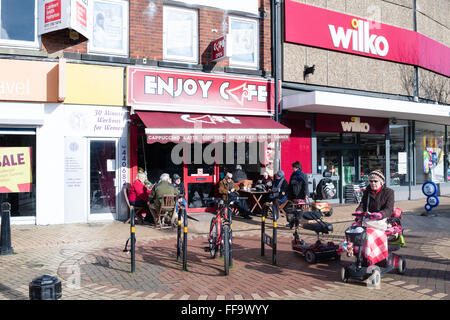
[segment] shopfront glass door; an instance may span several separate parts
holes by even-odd
[[[110,217],[117,218],[117,198],[118,190],[116,156],[117,144],[117,139],[89,139],[89,153],[90,157],[89,164],[89,195],[90,199],[89,204],[89,219],[104,219]]]

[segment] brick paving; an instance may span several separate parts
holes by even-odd
[[[127,300],[295,300],[339,300],[366,299],[379,300],[395,298],[399,299],[430,300],[450,300],[450,197],[441,197],[436,217],[421,217],[425,200],[402,201],[395,204],[405,210],[403,221],[407,246],[398,252],[407,260],[407,272],[403,275],[392,273],[383,276],[380,289],[370,289],[363,283],[356,281],[344,284],[339,279],[339,263],[335,261],[326,261],[311,265],[305,262],[304,258],[290,249],[292,231],[285,227],[283,219],[279,222],[277,267],[271,264],[271,249],[266,247],[264,258],[260,254],[260,219],[254,216],[252,221],[235,219],[233,223],[233,267],[228,276],[223,276],[223,258],[211,259],[203,249],[207,245],[206,234],[209,224],[209,215],[202,215],[199,222],[189,221],[188,258],[188,271],[183,271],[181,263],[176,261],[176,231],[165,230],[161,231],[148,226],[137,225],[136,264],[136,273],[130,273],[130,256],[122,251],[129,234],[129,225],[118,222],[41,226],[12,226],[12,244],[16,254],[0,257],[0,300],[28,300],[28,284],[33,278],[45,274],[57,275],[63,282],[63,299],[71,300],[112,299]],[[335,232],[321,238],[339,243],[343,238],[344,231],[352,220],[351,213],[355,205],[335,206],[333,216],[325,219],[333,224]],[[300,229],[302,236],[311,243],[316,236],[308,230]],[[269,219],[267,224],[268,234],[271,232]]]

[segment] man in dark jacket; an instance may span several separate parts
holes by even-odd
[[[181,178],[177,173],[173,174],[173,186],[177,189],[179,193],[178,196],[178,200],[176,204],[176,212],[178,212],[179,202],[181,202],[185,209],[186,207],[187,209],[187,202],[185,196],[185,189],[184,185],[181,181]]]
[[[288,195],[288,199],[292,200],[295,199],[305,199],[309,196],[308,183],[308,179],[306,174],[302,172],[302,167],[300,161],[295,161],[292,165],[293,172],[290,178],[289,184]]]
[[[275,175],[275,180],[272,187],[270,196],[272,201],[273,201],[272,205],[272,209],[274,213],[277,217],[278,219],[278,207],[279,205],[280,205],[284,203],[288,200],[287,195],[289,188],[288,184],[284,177],[285,175],[283,171],[279,170]],[[274,203],[277,201],[278,202],[278,206]]]

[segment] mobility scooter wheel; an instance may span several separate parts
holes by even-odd
[[[398,266],[398,273],[400,274],[404,274],[406,270],[406,263],[405,259],[400,257],[399,259]]]
[[[308,263],[313,264],[316,262],[316,257],[315,253],[310,250],[307,250],[305,254],[305,258]]]
[[[373,269],[371,274],[370,276],[367,280],[367,284],[374,287],[379,287],[381,283],[381,274],[379,269]]]
[[[348,283],[349,280],[347,272],[345,267],[341,267],[341,271],[340,269],[341,274],[341,278],[342,282],[347,283]]]

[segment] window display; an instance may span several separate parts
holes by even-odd
[[[416,122],[416,155],[417,160],[416,171],[416,184],[421,184],[430,180],[434,182],[444,182],[444,139],[445,129],[443,125],[432,124],[430,123]]]
[[[4,134],[9,130],[0,130],[5,133],[0,133],[0,203],[7,201],[11,204],[11,217],[26,216],[36,216],[36,166],[36,139],[35,135],[30,135],[23,131],[11,131],[12,134]]]

